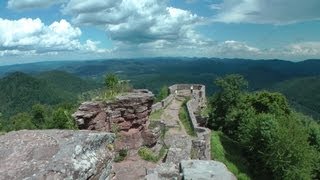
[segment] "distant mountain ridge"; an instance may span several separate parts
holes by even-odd
[[[50,91],[54,90],[64,97],[75,97],[72,95],[86,90],[94,89],[96,86],[92,84],[81,86],[83,79],[77,79],[80,77],[88,79],[94,79],[98,82],[103,82],[102,78],[104,74],[112,72],[117,74],[122,79],[129,80],[135,88],[146,88],[157,94],[160,88],[164,86],[179,83],[198,83],[205,84],[207,89],[207,95],[210,95],[217,90],[213,82],[216,77],[223,76],[227,74],[242,74],[249,82],[250,91],[265,89],[271,89],[277,84],[297,79],[320,76],[320,60],[309,60],[298,62],[294,62],[279,60],[260,60],[238,59],[200,58],[188,58],[159,57],[157,58],[121,59],[82,61],[66,61],[44,62],[6,66],[0,66],[0,76],[4,77],[14,71],[20,71],[28,74],[36,78],[38,84],[46,84],[38,86],[45,87]],[[290,90],[279,87],[274,90],[282,92],[289,98],[292,104],[303,112],[314,115],[320,112],[320,108],[312,109],[310,105],[305,106],[306,101],[300,102],[293,99],[299,96],[298,91],[291,94],[286,93]],[[309,95],[306,94],[306,98],[310,99]],[[298,81],[295,87],[300,85]],[[308,86],[313,85],[310,81]],[[62,71],[68,72],[65,75]],[[299,86],[306,86],[306,83]],[[68,92],[76,92],[71,94]],[[59,99],[58,97],[52,99]],[[0,112],[4,110],[0,109]]]
[[[284,60],[261,60],[239,59],[231,59],[209,58],[194,58],[176,57],[178,58],[170,57],[160,57],[156,58],[148,58],[126,59],[93,60],[87,61],[58,61],[38,62],[34,63],[0,66],[0,77],[10,73],[18,71],[28,73],[38,73],[43,71],[60,70],[85,76],[93,76],[100,75],[109,70],[121,69],[125,69],[127,65],[133,67],[135,64],[138,68],[141,65],[145,65],[157,68],[161,68],[162,66],[175,67],[171,65],[176,65],[187,61],[191,66],[195,63],[199,65],[207,65],[207,68],[212,67],[219,72],[240,71],[257,66],[260,66],[273,69],[278,71],[285,70],[291,73],[294,71],[300,70],[300,75],[306,75],[317,74],[317,70],[320,66],[320,60],[316,60],[314,59],[297,62],[293,62]],[[124,64],[124,68],[118,67]]]

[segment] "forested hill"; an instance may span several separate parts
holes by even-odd
[[[31,76],[33,75],[24,74],[26,73],[16,72],[8,75],[0,80],[0,103],[0,112],[6,117],[16,114],[16,113],[29,111],[34,104],[38,103],[42,104],[53,105],[58,104],[63,102],[74,103],[76,102],[79,94],[90,90],[99,87],[99,84],[89,81],[84,80],[78,77],[68,73],[59,71],[51,71]]]
[[[284,94],[288,99],[291,103],[294,108],[299,111],[312,116],[316,119],[320,120],[320,76],[314,76],[312,77],[298,78],[284,81],[273,86],[272,90],[280,92]]]
[[[69,101],[70,96],[73,100],[76,93],[96,88],[96,85],[86,82],[78,77],[89,79],[95,79],[100,83],[105,73],[116,73],[121,79],[128,80],[136,88],[146,88],[158,94],[160,88],[164,86],[169,86],[176,83],[197,83],[206,85],[207,95],[212,95],[217,89],[213,82],[215,78],[229,74],[241,74],[248,80],[250,89],[252,91],[264,89],[272,89],[276,84],[284,82],[286,84],[274,88],[275,91],[280,91],[284,93],[297,110],[319,118],[320,107],[313,105],[319,102],[314,96],[320,92],[308,92],[290,91],[293,89],[298,89],[299,86],[308,89],[317,84],[310,81],[308,84],[301,80],[295,81],[295,79],[302,79],[313,76],[320,76],[320,60],[309,60],[298,62],[294,62],[279,60],[258,60],[236,59],[200,58],[163,57],[161,58],[125,59],[81,61],[76,61],[44,62],[6,66],[0,66],[0,76],[4,77],[9,73],[15,71],[19,71],[34,75],[29,77],[39,84],[46,84],[38,86],[49,88],[47,92],[52,91],[59,92],[54,94],[50,93],[47,99],[41,100],[46,103],[53,101],[60,101],[61,98]],[[295,86],[288,88],[284,88],[289,81],[294,81]],[[16,107],[12,103],[10,107]],[[4,110],[0,108],[0,113]],[[43,99],[41,96],[36,98]],[[5,95],[6,91],[1,93]],[[69,73],[60,72],[64,71]],[[10,82],[16,84],[15,82]]]

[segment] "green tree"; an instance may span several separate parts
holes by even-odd
[[[278,115],[289,115],[291,112],[290,108],[287,101],[286,97],[280,93],[273,93],[266,91],[262,91],[260,92],[256,92],[249,95],[247,100],[255,110],[257,114],[258,113],[270,113]]]
[[[10,122],[12,122],[13,128],[14,130],[27,129],[36,129],[36,127],[32,122],[32,117],[27,113],[18,113],[18,114],[13,116],[10,118]]]
[[[120,81],[118,77],[114,74],[110,73],[112,74],[108,74],[105,76],[104,83],[106,87],[106,91],[103,92],[103,98],[105,99],[109,99],[113,98],[116,94],[120,92],[121,87],[120,86]]]
[[[107,88],[107,89],[115,91],[118,87],[120,81],[118,77],[117,76],[117,75],[110,73],[111,74],[107,74],[105,77],[105,78],[104,82]]]
[[[1,112],[0,114],[0,131],[4,131],[3,121],[3,117]]]
[[[164,99],[169,95],[169,91],[168,86],[167,87],[166,85],[162,87],[156,97],[156,101],[159,102]]]
[[[220,90],[211,100],[211,105],[209,106],[213,107],[213,111],[209,114],[209,121],[208,123],[210,127],[216,130],[220,128],[225,128],[221,130],[225,131],[223,132],[229,131],[233,131],[235,125],[231,125],[227,122],[226,118],[229,113],[236,107],[241,103],[243,102],[244,94],[245,96],[244,89],[245,91],[249,83],[240,75],[234,74],[232,75],[228,75],[224,77],[220,78],[217,78],[215,81],[216,86],[218,86]],[[225,129],[227,128],[227,124],[228,124],[230,129]],[[232,121],[234,120],[232,119],[228,119]]]
[[[309,117],[299,113],[295,113],[295,114],[304,125],[307,129],[309,137],[308,136],[308,141],[309,143],[313,148],[314,149],[313,154],[314,159],[313,178],[316,179],[320,179],[320,124]]]
[[[36,104],[32,106],[31,115],[32,113],[32,121],[35,126],[39,129],[43,128],[45,121],[46,121],[45,116],[46,113],[45,108],[43,105],[40,104]]]
[[[311,179],[312,175],[317,178],[319,175],[319,166],[320,162],[318,146],[319,137],[317,126],[306,121],[291,110],[285,97],[279,93],[272,93],[265,91],[250,93],[243,92],[247,84],[242,77],[235,75],[217,79],[216,84],[220,87],[220,91],[214,95],[210,102],[210,107],[212,107],[212,111],[209,118],[211,127],[215,129],[220,129],[227,135],[238,142],[244,149],[254,173],[257,179],[271,178],[272,179]]]
[[[70,112],[68,110],[61,107],[60,107],[55,110],[54,111],[52,115],[52,119],[49,123],[48,121],[48,128],[53,129],[57,128],[58,129],[77,129],[74,120],[71,116]]]
[[[257,152],[264,152],[263,156],[266,165],[271,169],[275,179],[311,179],[311,175],[313,162],[313,152],[308,142],[308,134],[306,130],[299,121],[295,115],[283,116],[277,118],[278,125],[273,127],[271,132],[273,137],[266,146],[266,150],[259,148]]]

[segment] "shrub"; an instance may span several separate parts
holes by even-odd
[[[169,90],[167,86],[163,86],[160,90],[158,94],[156,96],[156,102],[159,102],[166,98],[169,94]]]
[[[116,156],[114,160],[116,162],[120,162],[124,160],[127,156],[128,154],[128,150],[126,149],[121,149]]]
[[[155,111],[151,113],[149,117],[151,121],[152,120],[160,120],[162,115],[164,111],[164,109],[160,109],[160,110]]]
[[[141,147],[138,152],[138,155],[143,159],[147,161],[156,162],[158,162],[166,153],[167,149],[164,145],[160,150],[158,155],[157,155],[149,148],[145,147]]]

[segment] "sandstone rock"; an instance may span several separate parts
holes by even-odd
[[[138,119],[142,119],[148,117],[149,113],[148,111],[144,111],[146,112],[139,113],[138,112],[136,116]]]
[[[100,106],[101,104],[97,102],[84,102],[84,104],[83,102],[79,108],[79,110],[84,111],[92,111],[99,110],[100,108]]]
[[[138,107],[136,110],[137,113],[141,113],[146,111],[147,109],[148,111],[148,107],[146,106],[140,106],[142,107]]]
[[[186,160],[190,159],[188,151],[183,150],[185,149],[179,148],[174,148],[170,147],[167,154],[166,162],[171,162],[177,164],[179,164],[182,160]]]
[[[146,90],[133,90],[135,91],[126,94],[117,96],[115,100],[111,102],[84,102],[73,115],[80,129],[94,130],[112,132],[115,126],[120,132],[118,132],[122,139],[115,144],[120,145],[121,149],[123,147],[132,147],[139,148],[142,144],[143,140],[137,138],[141,138],[141,135],[148,125],[148,117],[151,111],[151,107],[153,102],[153,95],[150,91]]]
[[[119,133],[119,137],[117,138],[115,142],[115,146],[116,150],[126,149],[130,150],[135,149],[139,149],[143,144],[143,139],[141,133],[139,129],[130,129],[127,131],[122,131]]]
[[[176,164],[172,163],[163,163],[159,165],[154,169],[150,170],[147,171],[147,176],[144,178],[147,180],[179,180],[181,179],[178,166]]]
[[[114,141],[115,137],[114,134],[100,132],[86,131],[56,130],[48,130],[28,131],[24,130],[20,131],[7,133],[6,135],[0,136],[0,157],[1,161],[0,166],[0,179],[100,179],[110,179],[113,154],[105,147]]]
[[[203,140],[195,139],[197,140],[192,140],[192,144],[191,157],[193,159],[206,160],[210,160],[210,146],[209,142],[207,142]]]
[[[125,113],[123,117],[124,117],[126,121],[128,121],[132,120],[136,118],[136,115],[134,114],[129,113]]]
[[[170,147],[167,154],[166,162],[169,162],[180,163],[181,160],[186,160],[190,159],[191,150],[192,144],[190,137],[186,135],[172,135],[174,136],[170,136],[170,138],[165,138],[165,144],[169,146],[171,146]]]
[[[156,127],[158,128],[155,128],[151,130],[147,130],[142,133],[143,141],[145,146],[150,147],[154,146],[157,142],[161,134],[161,130],[160,127]]]
[[[117,125],[119,125],[119,129],[122,130],[129,130],[132,125],[129,121],[125,121],[119,124]]]
[[[125,121],[126,120],[122,117],[117,118],[113,119],[111,121],[112,124],[119,124]]]
[[[215,180],[236,180],[236,178],[227,168],[223,163],[217,161],[213,161],[193,160],[183,160],[180,165],[182,175],[184,180],[192,180],[199,179],[208,180],[206,179]]]

